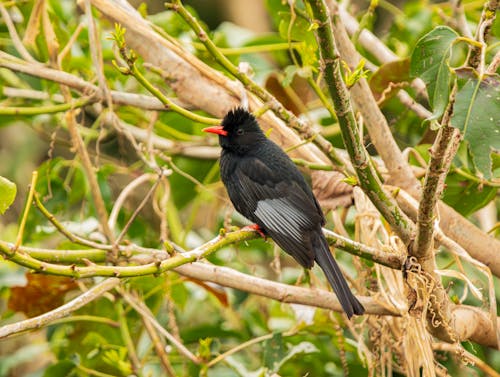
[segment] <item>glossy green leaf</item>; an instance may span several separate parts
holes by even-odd
[[[13,202],[15,198],[17,192],[17,188],[15,184],[9,180],[1,176],[0,177],[0,214],[3,214],[10,206]]]
[[[496,75],[486,77],[481,80],[471,71],[460,71],[459,88],[456,98],[453,117],[451,121],[453,126],[461,130],[464,138],[468,143],[470,152],[476,167],[488,180],[492,175],[492,162],[491,155],[494,150],[500,151],[500,76]]]
[[[458,37],[457,33],[450,28],[443,26],[439,26],[421,38],[416,45],[411,56],[410,73],[412,77],[419,77],[425,82],[429,99],[433,112],[432,116],[427,120],[437,120],[443,113],[449,100],[449,87],[451,75],[449,64],[449,60],[453,44]]]

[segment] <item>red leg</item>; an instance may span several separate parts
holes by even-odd
[[[266,236],[261,227],[257,224],[253,224],[246,226],[241,229],[247,229],[257,231],[260,235],[262,237],[265,239],[266,239]]]

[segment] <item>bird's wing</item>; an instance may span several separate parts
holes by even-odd
[[[237,202],[244,203],[246,214],[236,205],[236,209],[263,228],[281,248],[290,254],[303,266],[307,268],[312,267],[315,257],[310,238],[310,232],[316,231],[323,218],[321,213],[318,213],[314,198],[311,193],[306,192],[296,180],[284,178],[280,173],[274,172],[256,157],[242,162],[235,171],[236,180],[240,186],[238,190],[240,197]]]

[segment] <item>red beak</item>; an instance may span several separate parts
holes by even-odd
[[[228,132],[225,130],[224,130],[222,126],[218,125],[219,126],[208,127],[203,129],[202,131],[205,132],[213,133],[224,136],[227,136]]]

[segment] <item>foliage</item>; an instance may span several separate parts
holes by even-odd
[[[409,334],[422,341],[432,337],[409,325],[422,305],[420,296],[406,312],[403,308],[418,292],[407,282],[411,277],[373,262],[338,251],[336,257],[360,294],[378,298],[369,302],[380,309],[383,298],[392,293],[394,302],[383,304],[404,318],[370,314],[349,323],[345,317],[326,308],[278,302],[269,292],[253,295],[251,282],[245,289],[233,289],[221,276],[216,282],[172,270],[159,274],[156,268],[187,250],[197,259],[246,274],[263,280],[311,288],[305,296],[319,295],[314,289],[329,290],[323,276],[315,269],[309,275],[288,256],[277,251],[271,240],[256,239],[255,233],[233,231],[246,222],[231,208],[219,179],[216,140],[201,133],[202,126],[219,122],[209,110],[228,106],[196,107],[176,90],[176,80],[129,47],[128,30],[92,9],[99,44],[95,42],[83,2],[47,0],[30,2],[12,1],[1,3],[0,44],[0,172],[0,335],[8,324],[54,311],[102,283],[102,266],[119,278],[121,268],[149,266],[146,275],[127,278],[62,318],[48,320],[41,329],[0,341],[0,376],[162,376],[187,375],[221,376],[386,375],[426,375],[425,365],[448,370],[449,375],[488,375],[456,342],[460,351],[436,348],[430,361],[402,339]],[[352,15],[396,55],[393,61],[380,61],[363,41],[359,30],[351,36],[362,58],[357,66],[340,65],[349,90],[366,78],[397,142],[417,175],[429,167],[436,130],[443,128],[450,104],[454,105],[450,126],[460,129],[463,140],[446,176],[442,200],[472,223],[495,224],[491,233],[498,236],[498,188],[500,184],[500,80],[497,70],[485,72],[499,52],[500,21],[493,19],[480,68],[471,66],[469,52],[482,44],[464,33],[453,17],[462,11],[469,27],[480,24],[482,3],[470,1],[431,4],[421,0],[411,0],[398,7],[385,2],[372,2]],[[207,76],[220,84],[229,74],[224,62],[215,58],[203,40],[213,41],[221,54],[250,77],[251,102],[266,90],[289,110],[287,124],[298,114],[318,125],[296,145],[287,145],[290,154],[323,138],[326,144],[345,149],[337,121],[325,85],[316,32],[321,25],[311,17],[310,2],[267,0],[264,8],[270,19],[269,32],[263,34],[226,22],[211,28],[202,22],[209,16],[187,7],[206,34],[195,33],[173,4],[153,13],[143,4],[138,10],[154,27],[165,46],[199,60]],[[314,184],[327,181],[335,199],[348,197],[342,204],[321,201],[329,220],[325,227],[380,251],[408,252],[373,207],[365,206],[354,188],[363,179],[347,166],[337,166],[323,154],[313,162],[297,159]],[[498,275],[489,280],[469,258],[464,262],[444,246],[437,260],[439,269],[452,271],[443,280],[449,296],[459,303],[497,310],[493,297],[499,293]],[[463,342],[468,351],[493,369],[500,370],[499,350]],[[18,66],[40,63],[35,67],[57,71],[57,78],[25,73]],[[382,178],[385,172],[368,135],[363,141]],[[398,90],[403,88],[426,116],[400,101]],[[141,95],[126,103],[115,96],[111,107],[108,99],[117,94]],[[469,292],[468,283],[479,286],[483,302]],[[260,112],[270,109],[284,118],[273,102],[265,102]],[[417,77],[425,83],[426,94],[411,82]],[[226,88],[235,97],[241,92],[240,84]],[[64,72],[81,81],[71,87]],[[192,96],[203,96],[203,88],[192,87]],[[266,134],[271,137],[282,134],[270,127]],[[224,19],[226,13],[214,7],[214,13]],[[39,178],[28,183],[35,169]],[[28,265],[28,256],[41,263]],[[404,280],[408,291],[397,290]],[[260,17],[238,10],[247,18]],[[427,346],[440,343],[435,337]]]

